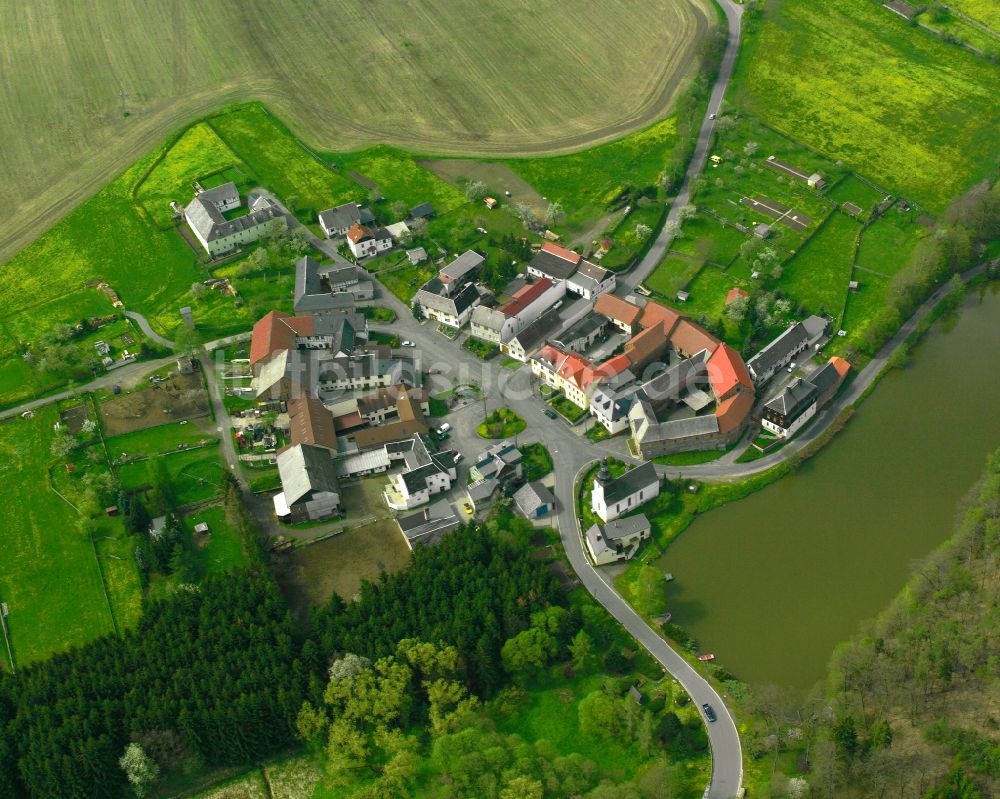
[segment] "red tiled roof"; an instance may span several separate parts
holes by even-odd
[[[276,352],[283,349],[293,349],[295,345],[295,331],[283,322],[291,316],[280,311],[271,311],[253,325],[250,354],[250,365],[252,366]]]
[[[753,383],[741,357],[733,348],[726,344],[721,344],[709,358],[707,364],[708,377],[714,393],[718,401],[725,399],[733,392],[741,387],[753,391]]]
[[[371,231],[366,227],[359,224],[353,224],[347,232],[346,236],[351,242],[356,244],[363,239],[372,237]]]
[[[744,289],[737,287],[733,287],[727,294],[725,303],[726,305],[730,304],[736,300],[741,298],[745,298],[750,295]]]
[[[552,345],[546,344],[539,351],[536,357],[544,360],[554,365],[558,364],[564,355],[561,351]]]
[[[646,328],[631,338],[625,345],[624,352],[633,366],[642,364],[661,353],[668,346],[668,337],[664,330],[664,325],[658,324]]]
[[[707,350],[711,354],[718,346],[720,342],[706,331],[686,318],[681,318],[680,322],[675,327],[670,337],[670,342],[674,349],[687,356],[693,355],[703,350]]]
[[[591,368],[591,362],[581,356],[574,353],[569,353],[564,356],[562,362],[558,365],[557,373],[561,378],[571,383],[584,390],[588,384],[586,378]]]
[[[532,284],[524,286],[514,294],[511,300],[499,308],[499,312],[508,317],[515,316],[522,312],[538,299],[554,284],[547,278],[542,278]]]
[[[587,390],[596,382],[602,379],[612,377],[630,368],[631,363],[627,355],[621,354],[610,359],[599,365],[587,369],[583,378],[583,389]]]
[[[678,320],[682,318],[681,314],[670,308],[655,301],[650,300],[644,307],[639,322],[640,326],[644,328],[648,328],[662,323],[665,327],[665,334],[669,334]]]
[[[754,402],[754,392],[739,392],[717,405],[716,412],[720,434],[728,433],[742,425],[752,409]]]
[[[613,294],[605,293],[598,298],[594,306],[594,311],[629,326],[633,325],[642,313],[642,309]]]
[[[333,418],[334,427],[336,431],[345,431],[368,424],[359,412],[355,411],[350,413]]]
[[[551,242],[547,242],[542,245],[541,250],[560,258],[569,261],[574,264],[578,264],[583,256],[568,249]]]
[[[838,356],[832,356],[829,361],[833,366],[841,377],[842,378],[846,377],[850,370],[850,363],[846,360]]]

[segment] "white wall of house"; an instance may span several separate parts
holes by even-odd
[[[660,486],[658,481],[643,487],[639,490],[615,503],[608,505],[605,501],[603,486],[595,481],[592,492],[591,509],[604,522],[611,521],[649,501],[660,494]]]
[[[376,243],[374,239],[366,239],[356,243],[348,239],[348,246],[353,255],[357,258],[367,257],[376,253]]]
[[[795,434],[798,430],[816,414],[818,405],[815,401],[811,406],[793,422],[788,428],[784,428],[777,424],[763,417],[761,423],[763,428],[781,437],[789,438]]]

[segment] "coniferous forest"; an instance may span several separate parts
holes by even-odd
[[[476,694],[489,696],[501,686],[500,650],[505,640],[530,627],[531,613],[559,601],[553,578],[544,565],[531,558],[526,545],[469,526],[448,536],[440,546],[418,550],[409,569],[364,588],[359,601],[346,605],[336,597],[306,627],[295,621],[269,572],[260,565],[181,587],[167,599],[149,604],[138,627],[121,638],[107,636],[0,679],[0,796],[40,799],[88,799],[134,795],[118,761],[130,742],[137,742],[157,761],[172,753],[198,757],[209,767],[253,763],[297,743],[296,718],[305,701],[322,704],[330,660],[345,651],[374,659],[394,652],[400,639],[413,638],[454,647],[459,656],[459,676]]]

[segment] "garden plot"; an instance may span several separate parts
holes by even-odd
[[[167,421],[184,420],[206,415],[209,409],[208,402],[200,374],[196,372],[190,375],[174,374],[164,382],[154,385],[149,388],[112,398],[102,403],[100,409],[107,435],[114,436],[160,425]]]

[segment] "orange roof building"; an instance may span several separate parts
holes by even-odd
[[[738,430],[746,421],[754,405],[755,394],[751,391],[737,393],[717,405],[715,414],[718,422],[720,435],[726,436]]]
[[[594,311],[607,317],[619,327],[625,328],[628,333],[635,326],[642,313],[642,309],[611,293],[603,293],[597,300],[594,306]]]
[[[720,402],[741,391],[748,391],[753,392],[754,388],[752,380],[741,357],[732,347],[723,343],[712,353],[707,362],[707,369],[709,381],[716,398]]]
[[[680,354],[685,357],[689,357],[703,350],[713,353],[720,343],[715,337],[687,318],[681,318],[671,334],[670,341],[672,347]]]
[[[725,302],[726,306],[739,299],[749,297],[749,294],[744,289],[737,287],[733,287],[727,294]]]
[[[639,325],[644,328],[649,328],[662,324],[665,335],[669,335],[679,320],[683,318],[680,313],[675,310],[655,301],[649,300],[643,308],[639,321]]]
[[[258,363],[269,358],[277,351],[295,349],[297,336],[313,336],[314,324],[312,317],[294,317],[276,310],[268,313],[253,326],[250,353],[250,365],[254,366]]]
[[[306,444],[325,447],[333,452],[337,450],[337,441],[333,417],[331,413],[319,399],[306,396],[294,397],[288,401],[288,411],[290,419],[290,434],[291,446]]]

